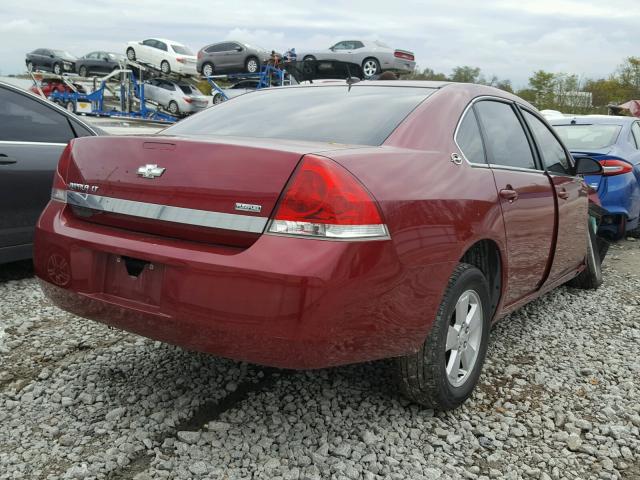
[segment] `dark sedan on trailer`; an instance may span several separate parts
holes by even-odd
[[[516,96],[485,86],[428,82],[379,82],[266,89],[238,97],[178,123],[153,137],[78,139],[62,155],[54,181],[51,201],[38,222],[35,263],[46,296],[70,312],[159,340],[234,359],[287,368],[318,368],[397,356],[397,378],[404,393],[416,402],[442,409],[455,408],[469,396],[480,375],[492,322],[567,281],[582,288],[596,288],[602,280],[594,232],[589,226],[588,189],[579,173],[601,173],[602,167],[589,157],[575,161],[537,110]]]
[[[61,75],[64,73],[70,73],[75,71],[75,64],[77,57],[63,50],[41,48],[33,51],[27,54],[25,62],[28,70],[33,71],[39,70],[42,71],[49,71],[57,75]]]
[[[50,190],[52,178],[61,154],[69,140],[84,136],[93,136],[101,132],[50,102],[16,87],[0,82],[0,166],[0,263],[31,258],[34,229],[39,216],[50,199]]]
[[[94,51],[96,52],[91,52],[79,58],[76,62],[76,72],[82,77],[86,77],[92,75],[103,75],[111,72],[116,69],[118,69],[125,59],[124,55],[110,52],[100,51]]]

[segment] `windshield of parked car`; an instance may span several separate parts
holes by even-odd
[[[76,58],[75,56],[66,51],[58,50],[52,50],[53,54],[57,57],[64,59],[73,60],[77,59]]]
[[[188,48],[184,46],[178,45],[171,45],[171,46],[175,53],[185,55],[190,55],[190,56],[194,55],[192,51]]]
[[[412,110],[437,90],[432,88],[354,85],[350,88],[344,86],[299,87],[258,90],[254,93],[237,97],[208,109],[202,113],[186,119],[163,131],[167,135],[215,135],[281,139],[365,145],[380,145]]]
[[[581,150],[600,149],[611,145],[615,143],[621,129],[621,125],[611,124],[592,124],[588,125],[580,124],[573,124],[569,125],[559,125],[553,126],[569,150]]]

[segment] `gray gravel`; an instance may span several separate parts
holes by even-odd
[[[474,478],[537,479],[640,479],[640,242],[628,241],[612,248],[605,270],[605,285],[596,293],[561,288],[510,316],[494,328],[487,362],[478,390],[462,408],[445,414],[422,409],[398,397],[391,381],[391,362],[382,362],[309,372],[278,371],[198,354],[124,333],[68,314],[46,303],[26,263],[0,267],[0,479],[153,479],[157,478],[206,479],[264,478],[269,479],[405,479]]]

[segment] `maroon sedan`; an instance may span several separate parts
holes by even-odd
[[[52,198],[37,225],[35,263],[44,291],[56,304],[73,313],[155,339],[238,360],[294,369],[319,368],[397,356],[398,376],[403,391],[414,401],[443,409],[454,408],[469,396],[480,375],[492,322],[569,280],[579,287],[596,288],[601,282],[600,264],[588,218],[588,190],[578,173],[599,173],[602,167],[591,159],[581,159],[577,165],[537,110],[517,97],[492,88],[477,85],[398,81],[282,88],[258,91],[215,106],[153,136],[74,139],[62,156],[55,177]]]

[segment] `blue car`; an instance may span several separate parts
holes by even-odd
[[[599,233],[616,240],[635,230],[639,232],[640,212],[640,119],[634,117],[588,115],[582,116],[555,118],[550,120],[558,134],[574,156],[588,156],[598,160],[603,166],[605,174],[596,176],[586,176],[585,180],[588,185],[597,190],[602,206],[608,213],[603,217]]]

